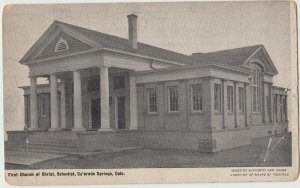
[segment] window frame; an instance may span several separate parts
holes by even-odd
[[[176,86],[171,86],[167,87],[168,89],[168,112],[171,113],[178,113],[179,111],[179,102],[178,87]],[[173,96],[173,100],[174,99],[176,103],[172,102],[171,101],[171,89],[176,89],[173,91],[177,91],[174,93],[177,95]],[[171,110],[172,107],[171,106],[172,104],[176,106],[173,106],[177,108],[175,110]]]
[[[147,104],[148,114],[157,114],[158,109],[157,108],[157,93],[155,88],[148,88],[147,91]],[[151,94],[151,92],[154,92],[155,96],[154,100],[155,101],[151,100],[152,98],[150,97],[154,97]],[[153,106],[155,110],[156,111],[151,111],[151,106]],[[155,104],[151,104],[152,101],[156,103]]]
[[[233,100],[234,102],[234,95],[233,97],[234,93],[233,86],[229,85],[227,85],[227,111],[229,112],[233,112],[234,110],[234,105]]]
[[[245,91],[244,87],[238,87],[238,91],[239,103],[239,111],[240,113],[244,113],[245,111]]]
[[[40,117],[44,117],[43,118],[47,117],[46,110],[46,98],[44,96],[40,96],[40,105],[39,103],[40,109]]]
[[[214,86],[214,108],[215,112],[221,112],[222,110],[222,97],[221,84],[217,83],[215,83]]]
[[[196,83],[198,84],[191,84],[191,91],[190,89],[191,93],[191,111],[194,112],[202,112],[203,110],[203,101],[202,84],[200,83]],[[199,109],[195,109],[196,106]],[[197,101],[194,100],[197,98]]]
[[[251,112],[254,113],[260,113],[261,111],[261,70],[257,68],[252,69],[254,70],[252,75],[251,86]]]
[[[278,112],[278,108],[277,104],[278,106],[277,102],[278,103],[277,99],[277,95],[276,93],[273,97],[273,116],[275,117],[273,117],[275,121],[276,122],[277,122]]]

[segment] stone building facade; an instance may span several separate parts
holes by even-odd
[[[280,134],[288,131],[287,96],[287,89],[273,86],[273,79],[278,73],[271,59],[263,45],[251,46],[208,53],[195,53],[191,55],[186,55],[178,53],[137,42],[137,15],[128,15],[128,39],[117,37],[61,22],[55,21],[19,62],[29,67],[30,86],[21,87],[24,91],[25,109],[25,127],[31,135],[46,134],[53,139],[68,135],[76,140],[76,151],[93,151],[106,149],[139,146],[158,148],[186,149],[209,152],[213,152],[249,144],[252,138],[262,137],[274,134]],[[37,77],[48,78],[49,84],[37,85]],[[22,133],[13,131],[8,133],[9,140],[13,140],[14,136]]]

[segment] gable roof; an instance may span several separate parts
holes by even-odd
[[[139,55],[143,55],[167,61],[180,63],[184,66],[195,65],[199,64],[204,65],[219,65],[229,67],[236,69],[241,69],[246,68],[245,63],[255,54],[261,50],[265,54],[265,58],[268,62],[269,72],[274,75],[278,73],[271,59],[268,54],[263,45],[257,45],[238,48],[218,51],[206,53],[195,53],[191,55],[187,55],[175,52],[161,48],[138,42],[137,49],[133,49],[128,41],[128,39],[99,32],[70,24],[58,21],[54,21],[44,34],[40,38],[23,57],[19,62],[26,62],[33,51],[38,48],[40,43],[57,27],[63,30],[67,30],[72,32],[81,37],[90,43],[97,48],[109,48],[122,50],[128,52]]]
[[[56,21],[53,23],[75,30],[80,33],[99,43],[105,47],[110,47],[119,49],[132,52],[135,53],[157,58],[169,61],[171,61],[183,63],[192,63],[192,58],[191,60],[190,56],[175,52],[161,48],[138,42],[137,47],[138,45],[137,49],[133,49],[130,45],[128,41],[128,39],[116,36],[115,36],[100,32],[84,28],[70,24],[58,21]]]
[[[249,46],[231,49],[212,52],[206,53],[198,53],[192,54],[193,60],[194,58],[194,63],[197,63],[203,65],[209,65],[213,64],[220,65],[228,66],[238,68],[245,67],[245,63],[253,56],[261,50],[262,50],[264,54],[265,52],[266,58],[269,62],[268,61],[269,66],[267,66],[267,71],[272,74],[276,74],[278,73],[268,54],[263,45],[252,45],[254,46]]]
[[[192,56],[198,63],[205,64],[215,63],[220,64],[231,64],[237,66],[241,64],[241,62],[245,62],[253,53],[259,49],[263,45],[254,45],[256,46],[251,46],[238,48],[225,50],[218,51],[206,53],[201,53],[193,54]]]

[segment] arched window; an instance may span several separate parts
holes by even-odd
[[[256,68],[255,68],[252,75],[251,91],[252,97],[252,112],[260,112],[260,89],[261,77],[261,73],[260,69]]]
[[[64,51],[69,49],[67,41],[65,40],[61,37],[57,43],[55,47],[55,52],[59,52]]]

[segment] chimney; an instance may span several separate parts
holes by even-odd
[[[137,49],[137,16],[135,14],[131,14],[127,16],[128,20],[128,38],[130,46],[134,49]]]

